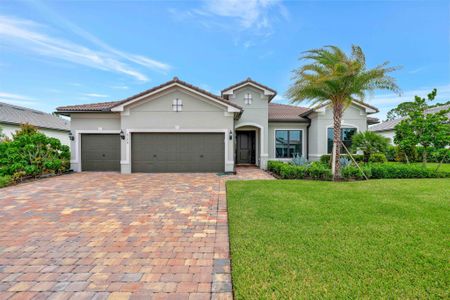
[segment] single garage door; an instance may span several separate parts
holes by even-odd
[[[120,171],[120,136],[117,134],[81,134],[81,162],[82,171]]]
[[[132,172],[138,172],[224,172],[224,133],[133,133],[131,145],[132,147]]]

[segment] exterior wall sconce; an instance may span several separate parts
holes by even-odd
[[[232,140],[233,138],[233,132],[231,129],[229,132],[229,140]]]
[[[122,129],[120,132],[120,138],[123,140],[125,140],[125,135]]]
[[[68,133],[68,136],[70,141],[74,141],[75,139],[75,138],[71,131]]]

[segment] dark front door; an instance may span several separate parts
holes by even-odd
[[[120,171],[120,138],[119,134],[81,134],[81,163],[82,171]]]
[[[255,131],[237,131],[237,164],[255,164]]]
[[[133,133],[131,141],[132,163],[132,172],[162,173],[163,172],[224,172],[225,144],[223,133]]]

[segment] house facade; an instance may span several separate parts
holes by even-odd
[[[123,173],[140,172],[234,172],[236,164],[255,165],[265,169],[269,160],[291,160],[294,155],[304,156],[311,160],[318,160],[320,156],[330,151],[329,142],[332,137],[332,112],[327,105],[311,108],[271,103],[277,93],[272,89],[249,78],[222,90],[221,95],[215,95],[176,78],[170,81],[120,101],[58,107],[57,113],[71,117],[71,166],[74,171],[119,171]],[[342,124],[344,141],[347,142],[356,131],[365,131],[374,119],[367,116],[379,110],[364,103],[355,102],[345,110]]]
[[[0,128],[2,133],[7,137],[11,138],[14,133],[19,130],[21,125],[26,123],[35,126],[38,130],[46,135],[46,136],[56,138],[60,140],[62,144],[66,145],[70,144],[68,133],[70,132],[70,121],[44,112],[28,108],[7,103],[0,102]]]
[[[369,127],[369,131],[375,132],[385,137],[390,139],[390,144],[394,145],[395,130],[395,126],[401,122],[404,118],[396,118],[398,119],[389,120],[373,125]],[[433,114],[443,110],[449,110],[450,108],[450,104],[444,104],[446,105],[441,105],[430,108],[426,110],[425,109],[425,114]],[[450,120],[450,111],[447,115]]]

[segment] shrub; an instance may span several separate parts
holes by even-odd
[[[13,183],[12,177],[8,175],[4,176],[0,176],[0,188],[10,185],[12,183]]]
[[[396,156],[395,160],[398,162],[407,162],[407,161],[411,162],[415,162],[417,159],[417,150],[415,146],[410,148],[402,148],[398,146],[396,148],[395,146],[396,152]]]
[[[386,150],[385,154],[388,161],[395,161],[396,159],[396,148],[398,147],[391,145],[389,145]]]
[[[366,178],[371,178],[371,171],[370,167],[366,166],[362,167],[362,172],[359,168],[355,166],[350,165],[341,169],[341,174],[344,179],[352,179],[361,180],[365,179],[363,172],[368,177]]]
[[[309,178],[319,180],[331,180],[332,176],[331,171],[326,165],[319,162],[314,162],[306,166],[298,166],[291,164],[279,161],[268,161],[268,170],[278,175],[284,179],[300,179]]]
[[[0,176],[11,175],[13,181],[17,181],[27,176],[31,176],[35,177],[44,174],[58,174],[67,171],[69,168],[70,154],[68,146],[62,145],[58,139],[48,137],[41,133],[34,127],[30,125],[22,125],[20,130],[18,130],[11,140],[0,143]]]
[[[375,153],[384,153],[389,145],[390,139],[383,136],[377,133],[369,131],[359,132],[352,136],[352,149],[355,153],[358,149],[359,150],[363,151],[364,159],[365,162],[368,162],[371,155]]]
[[[327,165],[331,166],[331,155],[329,154],[325,154],[320,157],[320,162]],[[355,154],[352,154],[353,159],[358,162],[363,162],[364,155]],[[339,157],[344,158],[345,158],[351,161],[351,162],[353,161],[350,157],[349,155],[343,154]]]
[[[393,164],[384,164],[376,163],[370,165],[371,173],[371,178],[381,179],[384,178],[441,178],[450,177],[450,172],[437,172],[433,170],[419,166],[415,165]]]
[[[374,153],[370,155],[369,162],[374,163],[385,163],[387,162],[387,158],[386,158],[385,154],[381,153]]]

